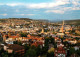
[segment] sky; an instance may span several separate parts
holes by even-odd
[[[80,19],[80,0],[0,0],[0,18],[23,18],[38,19],[53,20],[54,21],[65,20]]]

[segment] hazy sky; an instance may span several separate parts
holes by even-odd
[[[62,20],[65,19],[63,20],[68,19],[80,19],[80,0],[0,0],[0,18],[26,18],[37,19],[41,19],[56,20]]]

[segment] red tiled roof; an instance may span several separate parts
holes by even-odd
[[[32,43],[31,46],[36,46],[37,48],[38,44],[36,42],[34,43]]]
[[[19,38],[19,36],[9,36],[9,38]]]
[[[16,44],[11,44],[7,46],[10,48],[8,49],[13,49],[11,50],[16,51],[24,49],[24,47]]]

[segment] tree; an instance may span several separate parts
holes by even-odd
[[[48,53],[54,52],[54,48],[50,48],[48,51]]]
[[[55,42],[54,38],[50,37],[50,40],[53,45]]]
[[[57,43],[55,41],[54,46],[54,48],[57,48]]]
[[[66,41],[62,43],[65,45],[66,47],[69,43]]]
[[[41,55],[41,50],[40,45],[36,48],[37,56]]]
[[[36,50],[36,48],[33,44],[31,47],[30,45],[30,48]]]
[[[80,56],[80,49],[75,52]]]
[[[69,53],[70,55],[75,53],[75,49],[71,47],[69,50]]]
[[[48,45],[44,46],[41,50],[41,55],[46,54],[48,50],[49,46],[50,45]]]
[[[18,41],[15,41],[12,43],[17,44],[18,44]]]
[[[14,41],[13,43],[15,44],[22,45],[21,41]]]
[[[8,54],[8,52],[4,52],[0,55],[2,55],[2,57],[9,57]]]
[[[49,52],[51,53],[47,53],[47,57],[54,57],[54,52]]]
[[[25,44],[24,47],[25,48],[25,52],[30,48],[29,45]]]
[[[22,45],[21,40],[20,42],[19,40],[18,45]]]
[[[26,55],[25,53],[24,57],[36,57],[36,55],[37,57],[36,50],[29,48],[31,49],[27,50]]]
[[[20,33],[21,37],[27,37],[28,33]]]
[[[19,53],[15,53],[14,51],[14,57],[19,57],[21,55]]]

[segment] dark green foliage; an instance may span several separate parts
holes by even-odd
[[[21,41],[14,41],[13,43],[15,44],[22,45]]]
[[[42,50],[39,45],[36,49],[37,56],[41,55],[41,50]]]
[[[26,44],[24,45],[25,51],[26,52],[30,47],[30,46]]]
[[[37,53],[36,55],[36,50],[34,49],[31,49],[27,50],[26,55],[25,53],[24,57],[36,57]]]
[[[28,33],[20,33],[21,37],[27,37]]]
[[[19,40],[18,45],[22,45],[22,44]]]
[[[47,53],[47,57],[54,57],[54,52],[49,52],[51,53]]]
[[[12,43],[17,44],[18,44],[18,41],[15,41]]]
[[[70,56],[71,55],[76,53],[75,49],[74,48],[70,48],[69,51]]]
[[[75,52],[80,56],[80,49]]]

